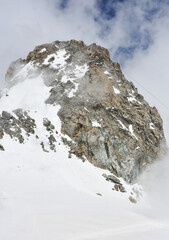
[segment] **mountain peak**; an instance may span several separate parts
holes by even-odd
[[[146,166],[157,158],[160,152],[165,150],[165,140],[162,120],[155,107],[152,108],[137,91],[132,82],[127,81],[122,72],[119,64],[111,61],[108,50],[95,44],[87,46],[81,41],[70,40],[72,41],[56,41],[50,44],[45,44],[38,46],[31,52],[30,52],[25,60],[20,59],[10,65],[6,75],[6,83],[8,90],[2,97],[2,102],[10,104],[11,99],[16,95],[18,105],[14,104],[12,111],[12,117],[8,119],[3,113],[0,117],[0,128],[2,139],[5,133],[12,138],[23,139],[22,144],[25,140],[21,130],[18,134],[19,129],[23,129],[28,135],[32,134],[36,137],[36,128],[38,128],[38,122],[43,122],[44,132],[48,131],[50,135],[46,141],[39,140],[42,150],[47,151],[57,151],[56,140],[53,132],[57,130],[61,134],[62,140],[69,148],[69,157],[73,154],[84,161],[88,160],[96,166],[107,169],[117,176],[122,178],[129,182],[133,182]],[[61,122],[61,126],[55,126],[52,121],[55,115]],[[17,122],[18,118],[18,109],[22,108],[23,113],[19,112],[20,116],[24,121]],[[43,104],[43,110],[37,120],[33,111],[40,112]],[[52,115],[45,112],[46,107],[52,111]],[[44,125],[48,122],[52,127],[48,128]],[[14,91],[14,89],[22,89],[19,95],[19,90]],[[2,145],[7,152],[7,146]],[[28,132],[29,127],[34,131]],[[9,131],[12,128],[16,130]]]

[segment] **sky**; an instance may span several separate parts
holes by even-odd
[[[69,40],[71,39],[82,40],[88,45],[94,42],[97,44],[109,49],[112,61],[120,63],[123,72],[126,78],[134,83],[138,90],[152,106],[156,106],[164,121],[164,125],[165,135],[169,146],[169,95],[168,93],[169,79],[169,0],[0,0],[0,89],[4,86],[5,73],[10,63],[19,58],[25,58],[28,54],[35,46],[57,40]],[[163,219],[165,211],[168,216],[168,210],[169,195],[166,190],[169,186],[168,172],[169,170],[168,157],[162,163],[157,162],[154,166],[142,180],[147,182],[148,191],[151,191],[152,201],[154,205],[153,212],[150,216],[153,218],[158,213]]]
[[[37,45],[50,42],[57,40],[71,40],[69,39],[83,40],[87,45],[94,42],[104,47],[109,49],[112,60],[120,63],[124,74],[128,80],[133,82],[140,92],[150,104],[157,107],[164,121],[165,135],[169,141],[169,134],[167,128],[167,123],[169,120],[169,104],[168,85],[169,69],[168,65],[169,59],[169,50],[168,46],[169,38],[169,14],[169,0],[84,0],[0,0],[0,61],[1,65],[0,72],[0,87],[3,88],[5,73],[11,61],[21,58],[25,58],[29,52]]]

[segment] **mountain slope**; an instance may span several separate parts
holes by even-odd
[[[113,173],[129,182],[133,182],[146,166],[157,158],[160,152],[165,150],[165,140],[163,130],[162,121],[155,107],[151,108],[141,95],[137,91],[133,84],[125,79],[121,71],[119,64],[111,61],[107,50],[95,44],[87,46],[81,41],[72,40],[68,42],[56,42],[36,47],[34,51],[30,52],[25,60],[20,59],[12,64],[9,68],[6,75],[6,83],[8,90],[2,94],[1,102],[5,105],[0,120],[1,137],[6,134],[18,139],[22,144],[26,140],[20,131],[21,128],[28,136],[32,134],[38,139],[44,151],[52,150],[57,151],[55,135],[55,117],[57,115],[56,106],[60,106],[58,114],[61,121],[61,131],[65,136],[62,141],[70,147],[69,156],[74,154],[83,160],[88,160],[96,166],[110,170]],[[46,128],[48,138],[40,138],[38,135],[37,121]],[[47,116],[49,113],[47,109],[52,109],[53,120]],[[10,112],[6,112],[8,107]],[[6,147],[2,145],[2,149]]]
[[[16,142],[9,144],[10,152],[2,152],[0,162],[1,162],[0,173],[0,212],[1,210],[0,220],[1,230],[0,235],[0,239],[7,240],[18,239],[16,240],[29,239],[33,240],[38,239],[44,240],[65,239],[98,239],[103,239],[108,240],[115,236],[119,239],[151,239],[147,237],[153,236],[155,240],[159,239],[159,236],[164,236],[164,240],[169,226],[157,219],[152,219],[148,214],[140,214],[140,212],[149,212],[149,207],[143,200],[139,203],[135,205],[127,201],[129,195],[132,190],[132,186],[124,185],[128,193],[121,193],[112,190],[114,184],[105,180],[102,176],[103,173],[109,174],[107,171],[94,167],[91,163],[79,161],[75,156],[70,159],[67,158],[67,150],[63,143],[60,144],[57,153],[52,152],[48,153],[41,151],[40,145],[35,145],[35,141],[32,137],[27,144],[21,145]],[[132,196],[136,197],[136,191]]]
[[[160,141],[165,142],[162,126],[162,121],[155,108],[150,108],[143,98],[139,95],[133,85],[125,79],[117,63],[112,63],[107,50],[96,45],[86,46],[81,42],[72,41],[68,42],[55,42],[51,44],[39,46],[29,54],[26,60],[19,60],[11,64],[6,75],[7,88],[2,91],[0,101],[0,224],[1,228],[0,239],[5,240],[20,240],[25,239],[34,240],[75,239],[82,240],[103,239],[108,240],[114,237],[121,239],[149,239],[158,240],[159,236],[168,239],[168,224],[158,219],[153,219],[149,214],[151,208],[146,195],[138,184],[132,185],[127,184],[121,177],[130,182],[136,178],[142,167],[155,159],[160,151]],[[140,133],[135,124],[140,119]],[[145,157],[139,161],[141,155]]]

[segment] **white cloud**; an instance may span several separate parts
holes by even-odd
[[[113,60],[123,62],[123,68],[127,74],[127,78],[135,83],[146,98],[152,105],[157,105],[166,122],[169,114],[168,111],[164,111],[163,107],[140,87],[136,83],[135,79],[167,105],[168,99],[167,87],[169,72],[168,67],[169,57],[168,42],[169,36],[168,31],[169,19],[168,14],[169,6],[168,1],[162,1],[144,0],[136,2],[133,0],[129,2],[117,3],[113,5],[116,12],[115,18],[106,19],[96,6],[97,0],[91,0],[82,1],[74,0],[69,0],[65,9],[59,8],[62,1],[56,0],[14,0],[1,0],[0,17],[0,31],[1,35],[0,44],[0,59],[1,63],[0,74],[0,87],[4,80],[4,76],[10,62],[19,58],[24,58],[36,45],[57,40],[68,40],[72,39],[83,40],[87,45],[95,42],[109,49]],[[111,8],[111,2],[110,0],[107,7]],[[131,80],[130,76],[134,77]]]
[[[164,120],[165,134],[168,141],[169,141],[168,125],[169,119],[169,97],[168,93],[169,69],[168,65],[169,61],[169,47],[168,49],[169,36],[168,27],[169,23],[169,19],[163,18],[160,22],[156,24],[156,30],[154,36],[154,43],[145,51],[140,50],[136,52],[134,56],[131,60],[127,62],[124,68],[127,78],[134,82],[134,84],[138,87],[140,92],[144,95],[146,99],[151,105],[155,105],[158,109]],[[143,86],[141,88],[140,84]]]
[[[161,1],[157,4],[157,1],[151,1],[145,0],[135,3],[135,1],[120,3],[113,5],[116,10],[116,17],[108,20],[104,18],[102,13],[96,8],[96,4],[99,1],[93,0],[80,1],[76,0],[69,0],[64,10],[59,7],[62,1],[56,0],[22,0],[1,0],[0,17],[0,29],[1,33],[0,48],[0,58],[2,62],[0,73],[1,79],[9,63],[13,60],[20,57],[24,57],[34,46],[45,42],[49,42],[56,40],[83,39],[85,43],[89,44],[95,42],[110,49],[112,57],[117,61],[125,62],[126,54],[125,54],[116,50],[120,47],[129,49],[134,46],[136,49],[141,48],[148,44],[156,30],[153,25],[155,20],[161,18],[162,12],[165,16],[167,7],[164,1]],[[157,8],[157,5],[159,9],[158,14],[157,13],[150,22],[146,14]],[[108,6],[110,9],[111,5],[111,1],[109,1]],[[130,55],[130,50],[128,54]]]
[[[69,0],[67,7],[64,9],[59,8],[60,0],[1,0],[0,9],[0,32],[1,36],[0,41],[0,87],[2,85],[5,72],[8,67],[10,62],[21,57],[24,58],[36,45],[57,40],[68,40],[73,39],[82,40],[87,44],[94,42],[108,48],[114,61],[120,60],[123,64],[124,73],[129,80],[134,82],[139,90],[151,104],[157,106],[164,120],[165,134],[169,142],[169,133],[168,129],[169,115],[169,110],[161,104],[144,89],[146,89],[162,101],[169,107],[168,81],[169,75],[169,47],[168,49],[169,35],[168,29],[169,23],[169,15],[168,17],[169,7],[168,0],[146,0],[138,1],[132,0],[116,4],[116,17],[108,20],[104,18],[96,8],[96,0]],[[166,180],[168,177],[168,164],[165,160],[159,171],[159,163],[156,165],[155,170],[152,169],[153,174],[149,177],[148,182],[154,183],[150,187],[155,195],[157,193],[156,186],[160,189],[159,193],[165,198],[169,184]],[[156,207],[161,207],[161,196],[153,195],[156,200],[154,203],[153,212]],[[156,175],[160,178],[160,170],[166,177],[159,182]],[[121,47],[128,50],[128,55],[122,51],[117,51]],[[135,48],[131,55],[132,46]],[[154,185],[157,180],[160,184]],[[138,81],[144,88],[137,84]],[[163,209],[162,215],[166,209]]]
[[[151,92],[167,104],[168,98],[167,87],[169,71],[167,63],[169,62],[168,45],[169,36],[168,31],[169,19],[168,14],[169,6],[167,1],[150,1],[146,0],[135,2],[136,1],[125,2],[114,5],[116,12],[115,18],[107,20],[102,15],[96,7],[97,0],[76,1],[78,0],[69,0],[65,8],[61,9],[59,6],[62,1],[56,0],[22,0],[1,0],[0,17],[0,30],[1,34],[0,45],[0,58],[1,64],[0,73],[1,85],[2,85],[5,72],[8,67],[10,62],[20,57],[24,58],[36,45],[57,40],[66,40],[75,39],[82,40],[87,44],[94,42],[108,48],[114,61],[119,61],[124,64],[124,69],[128,75],[127,77],[130,81],[130,75]],[[140,90],[152,104],[159,105],[154,99],[138,86]],[[111,0],[108,7],[111,8]]]
[[[61,10],[58,6],[60,1],[35,0],[22,0],[24,1],[16,0],[2,0],[0,11],[0,30],[1,34],[0,45],[0,58],[1,62],[0,77],[2,78],[10,62],[20,57],[24,57],[29,51],[33,49],[36,45],[57,40],[82,39],[89,44],[97,40],[98,24],[94,21],[91,13],[86,9],[93,8],[94,1],[91,0],[82,2],[76,1],[70,2],[67,9]]]

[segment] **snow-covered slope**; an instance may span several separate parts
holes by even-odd
[[[168,222],[160,219],[151,217],[151,208],[148,196],[139,184],[129,185],[122,178],[118,178],[108,171],[94,166],[89,161],[85,161],[85,156],[81,159],[71,153],[71,145],[65,143],[74,143],[61,129],[62,122],[57,114],[61,107],[60,104],[47,104],[46,100],[51,92],[52,86],[48,83],[44,84],[44,76],[40,73],[36,71],[36,67],[25,63],[17,70],[12,78],[11,87],[2,91],[0,101],[0,112],[2,112],[0,119],[3,129],[0,128],[0,177],[0,240],[76,240],[94,240],[131,239],[158,240],[159,238],[166,239],[169,234],[168,229]],[[74,75],[71,80],[73,85],[66,93],[69,99],[73,97],[78,87],[78,79],[84,75],[88,69],[84,62],[83,67],[75,66]],[[64,50],[55,56],[46,57],[45,65],[53,57],[54,66],[59,66],[61,72],[65,66],[66,58]],[[99,128],[101,124],[93,120],[91,124],[94,128]],[[65,75],[62,79],[63,84],[69,81]],[[134,135],[132,127],[129,127],[130,135]],[[115,94],[119,94],[118,90],[114,88]],[[46,51],[42,48],[41,53]]]
[[[104,173],[108,174],[107,171],[94,167],[91,163],[81,161],[74,156],[70,159],[67,157],[68,153],[67,147],[57,138],[58,147],[56,152],[44,153],[33,137],[28,142],[22,145],[14,141],[10,142],[8,138],[4,139],[4,144],[7,143],[10,151],[1,153],[0,166],[0,224],[1,228],[0,235],[0,239],[7,240],[20,240],[24,239],[35,240],[76,239],[80,240],[83,239],[104,239],[106,240],[115,238],[120,239],[150,239],[150,235],[155,237],[151,239],[157,239],[164,234],[164,240],[168,226],[156,219],[152,219],[146,214],[140,214],[140,211],[146,211],[148,207],[144,206],[145,196],[135,205],[128,200],[130,193],[133,192],[133,197],[138,193],[132,190],[133,186],[129,186],[124,183],[127,192],[123,193],[112,190],[114,184],[105,180],[102,175]]]
[[[27,135],[24,136],[25,143],[21,145],[18,141],[12,140],[7,134],[1,141],[2,145],[9,151],[1,151],[0,164],[0,224],[1,228],[0,235],[0,239],[5,240],[21,240],[25,239],[34,240],[40,239],[45,240],[89,239],[106,240],[115,238],[120,239],[158,239],[163,235],[163,239],[167,239],[167,225],[155,219],[151,219],[147,214],[139,214],[147,210],[148,206],[144,206],[146,195],[141,191],[143,195],[139,202],[135,205],[128,200],[131,195],[134,198],[138,198],[136,189],[141,190],[139,186],[135,185],[135,190],[120,179],[127,192],[123,193],[113,190],[115,184],[105,180],[102,174],[110,174],[108,171],[97,168],[87,161],[83,162],[74,156],[68,159],[68,153],[69,149],[64,145],[61,137],[60,128],[61,123],[57,115],[59,107],[55,106],[45,105],[44,100],[46,88],[41,85],[41,79],[34,79],[34,88],[32,89],[32,84],[25,81],[15,86],[8,92],[9,96],[1,98],[1,108],[10,112],[17,107],[29,110],[29,115],[35,119],[37,124],[36,133],[40,139],[45,141],[46,137],[46,133],[45,128],[40,120],[45,117],[50,119],[53,124],[57,127],[58,132],[55,136],[57,143],[57,147],[56,152],[51,151],[46,142],[46,147],[49,152],[44,152],[34,134],[27,141]],[[41,95],[36,93],[40,86],[42,90]]]
[[[168,224],[158,219],[153,219],[150,214],[151,207],[149,205],[144,192],[140,201],[136,204],[131,203],[128,199],[133,191],[133,198],[138,193],[133,190],[133,186],[129,186],[124,183],[127,192],[123,193],[112,190],[114,184],[105,180],[102,175],[104,173],[108,174],[107,171],[94,167],[91,163],[81,161],[74,156],[70,159],[67,157],[68,149],[58,137],[58,143],[57,152],[53,152],[45,153],[35,142],[33,137],[26,144],[21,145],[16,142],[12,142],[5,138],[4,143],[8,141],[8,146],[11,151],[1,153],[0,166],[0,222],[1,229],[0,234],[0,239],[5,240],[24,240],[22,239],[36,240],[75,239],[79,240],[83,239],[108,240],[116,238],[119,239],[132,239],[157,240],[161,237],[167,240],[168,232]]]
[[[15,109],[22,108],[24,112],[30,109],[39,110],[45,102],[47,106],[59,105],[60,109],[58,115],[61,121],[61,130],[64,135],[71,138],[65,142],[70,148],[70,152],[83,159],[87,159],[96,166],[108,169],[114,174],[123,178],[128,182],[134,182],[138,176],[145,168],[148,165],[156,160],[161,152],[165,152],[166,148],[166,144],[163,129],[163,122],[156,108],[150,106],[138,92],[132,82],[127,81],[122,72],[119,64],[111,61],[108,50],[95,44],[87,46],[81,41],[72,40],[67,42],[61,41],[57,41],[50,44],[45,44],[36,47],[24,60],[20,59],[12,63],[9,68],[6,75],[6,84],[8,88],[13,86],[15,88],[3,96],[3,101],[13,102],[6,107],[15,110],[16,117],[11,117],[7,112],[3,112],[0,124],[7,135],[17,137],[20,142],[24,141],[22,134],[19,128],[20,126],[29,134],[33,134],[36,129],[36,120],[32,114],[32,118],[28,112],[25,113]],[[50,136],[50,149],[55,150],[54,136]],[[15,90],[16,84],[20,84],[16,94],[10,94]],[[25,106],[30,91],[33,95]],[[42,145],[45,150],[46,144],[42,141]],[[47,129],[50,124],[46,122]],[[23,119],[18,123],[18,118]],[[8,111],[4,107],[3,111]]]

